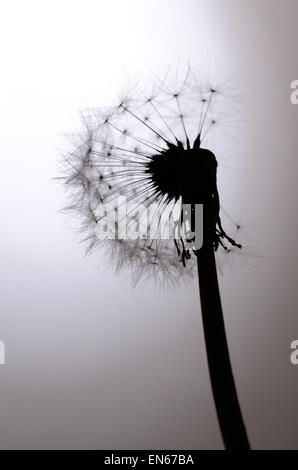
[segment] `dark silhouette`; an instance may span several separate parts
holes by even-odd
[[[164,82],[158,83],[159,92],[151,95],[138,105],[128,97],[115,108],[88,118],[84,121],[84,132],[82,141],[66,159],[66,170],[65,183],[71,190],[71,203],[68,209],[73,210],[82,217],[82,228],[91,249],[102,241],[96,239],[95,230],[97,219],[94,211],[98,204],[115,201],[119,194],[125,195],[127,200],[148,207],[153,203],[170,205],[172,211],[175,204],[187,204],[191,214],[195,214],[195,204],[203,204],[203,244],[199,250],[186,243],[187,238],[177,234],[172,245],[167,241],[151,239],[140,240],[116,239],[108,240],[108,245],[117,258],[117,267],[127,264],[135,269],[137,280],[145,270],[147,277],[163,272],[167,279],[171,279],[171,268],[178,279],[197,265],[204,332],[211,383],[220,427],[226,449],[250,449],[249,444],[237,396],[229,355],[218,283],[215,253],[219,248],[228,252],[235,247],[240,249],[241,245],[228,236],[223,228],[220,217],[220,200],[217,187],[217,159],[210,150],[201,147],[201,142],[217,122],[213,117],[205,129],[208,115],[212,102],[224,96],[223,92],[210,88],[206,91],[199,89],[197,81],[191,84],[192,73],[189,69],[179,90],[172,93]],[[186,126],[191,115],[194,119],[192,147]],[[181,133],[177,127],[172,128],[168,120],[170,115],[175,117],[175,124],[179,123]],[[193,88],[191,103],[188,99],[184,108],[183,101]],[[132,215],[126,223],[137,224]],[[181,224],[184,216],[181,209]]]
[[[203,204],[203,244],[200,250],[196,251],[202,315],[209,370],[212,388],[219,422],[226,449],[239,449],[246,450],[250,449],[249,443],[241,413],[231,366],[225,330],[214,252],[220,245],[227,250],[225,239],[231,246],[242,247],[226,234],[222,226],[219,214],[220,207],[219,196],[217,188],[217,163],[215,155],[209,150],[201,148],[200,133],[194,143],[193,148],[184,149],[183,144],[178,141],[176,145],[168,143],[169,148],[160,155],[154,155],[148,164],[148,170],[157,191],[171,199],[177,199],[182,198],[183,203],[192,205]],[[183,260],[191,256],[184,246],[177,249]]]

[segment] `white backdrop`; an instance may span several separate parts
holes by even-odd
[[[2,6],[0,23],[1,67],[0,110],[1,200],[1,294],[0,339],[5,342],[7,364],[0,367],[0,445],[2,449],[25,448],[140,448],[197,449],[222,448],[208,377],[196,280],[186,289],[161,292],[151,283],[134,290],[126,276],[116,277],[99,255],[86,258],[69,219],[57,212],[66,202],[64,192],[53,181],[64,144],[63,134],[73,129],[80,107],[100,104],[114,95],[130,76],[190,61],[197,69],[202,65],[220,74],[226,70],[235,72],[244,88],[245,118],[242,132],[231,150],[231,158],[219,171],[220,184],[228,205],[243,226],[260,259],[252,269],[247,259],[221,277],[223,300],[233,365],[244,415],[253,448],[297,448],[297,408],[298,370],[289,361],[291,340],[298,338],[297,301],[297,154],[298,108],[290,104],[290,82],[298,77],[296,18],[298,6],[294,0],[155,0],[61,1],[11,1]]]

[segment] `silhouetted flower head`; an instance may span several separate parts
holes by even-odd
[[[114,216],[119,210],[119,196],[125,196],[126,201],[134,203],[136,207],[148,208],[154,204],[157,208],[156,221],[165,207],[169,212],[180,211],[183,203],[194,204],[214,200],[215,214],[212,241],[215,250],[232,251],[240,247],[223,229],[219,215],[219,202],[216,183],[217,152],[220,152],[226,129],[234,112],[234,97],[229,86],[224,83],[216,86],[201,82],[189,68],[184,76],[171,78],[167,75],[162,79],[153,78],[148,87],[135,86],[119,100],[115,106],[82,112],[82,128],[73,138],[73,149],[65,156],[63,178],[71,199],[70,205],[66,208],[79,216],[81,230],[88,245],[87,251],[100,246],[109,255],[116,268],[130,267],[135,282],[144,276],[169,281],[180,280],[193,272],[195,253],[187,248],[182,236],[170,240],[147,237],[132,239],[115,237],[99,240],[96,234],[96,227],[99,220],[96,207],[105,203]],[[127,228],[131,229],[139,222],[134,211],[126,216]],[[105,213],[107,221],[109,215]]]

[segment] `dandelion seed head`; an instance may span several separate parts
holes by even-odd
[[[212,168],[217,168],[217,161],[213,152],[213,133],[209,130],[215,125],[219,133],[221,118],[227,111],[227,103],[231,104],[228,117],[234,114],[234,104],[226,92],[226,84],[221,92],[220,87],[202,83],[192,71],[188,70],[177,87],[177,76],[173,81],[168,77],[162,80],[155,78],[148,88],[148,93],[135,87],[130,93],[123,94],[117,105],[81,113],[82,129],[73,142],[73,148],[66,156],[64,162],[64,182],[70,198],[68,209],[80,220],[80,232],[89,252],[99,248],[103,249],[116,270],[130,269],[134,283],[141,279],[155,279],[162,283],[176,284],[187,279],[192,275],[195,264],[195,258],[190,251],[185,249],[182,240],[173,240],[146,238],[146,233],[134,240],[117,238],[100,240],[96,237],[96,225],[98,220],[94,214],[99,203],[112,203],[113,213],[118,211],[116,205],[117,199],[121,194],[129,201],[148,209],[152,203],[160,207],[167,206],[171,211],[180,210],[182,202],[201,202],[196,199],[207,193],[202,174],[202,161],[207,158]],[[223,242],[224,236],[222,231],[214,247],[226,252],[234,249],[233,239],[228,238],[228,246]],[[127,213],[127,226],[133,234],[138,227],[139,221],[135,214]]]

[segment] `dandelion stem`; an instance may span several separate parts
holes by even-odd
[[[203,324],[209,371],[212,389],[219,423],[223,440],[227,450],[249,450],[250,447],[237,395],[229,354],[219,289],[215,259],[214,249],[211,242],[206,242],[203,246],[197,253],[197,261],[199,280],[201,307]]]

